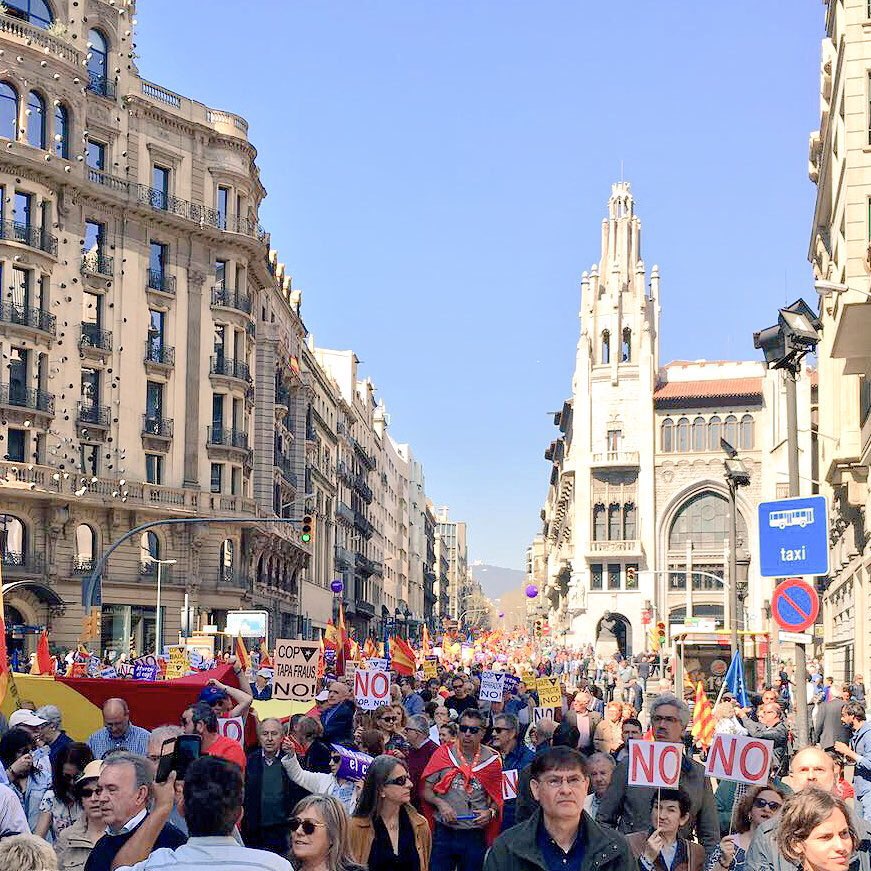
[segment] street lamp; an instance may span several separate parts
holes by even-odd
[[[841,284],[825,280],[817,280],[814,284],[814,288],[820,297],[838,295],[843,293],[854,292],[862,295],[871,301],[871,291],[864,290],[860,288],[852,287],[845,284]]]
[[[729,533],[729,576],[728,597],[732,655],[739,651],[738,630],[738,616],[739,610],[737,580],[737,556],[736,552],[737,542],[737,491],[739,487],[748,486],[750,482],[750,474],[743,462],[737,455],[737,451],[729,442],[721,438],[720,444],[727,456],[724,462],[724,471],[730,498]]]
[[[168,566],[177,564],[177,560],[173,559],[162,560],[149,555],[148,561],[157,566],[156,619],[155,629],[156,641],[156,655],[162,654],[163,624],[161,613],[162,569],[164,565]]]

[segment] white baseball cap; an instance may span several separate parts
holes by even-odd
[[[272,669],[262,668],[256,672],[256,676],[262,677],[267,679],[271,679],[273,675]]]
[[[316,701],[322,702],[327,700],[329,696],[329,692],[326,689],[321,692],[315,696]]]
[[[10,717],[8,723],[10,729],[18,726],[22,726],[38,727],[46,724],[48,721],[38,716],[32,711],[25,709],[18,709]]]

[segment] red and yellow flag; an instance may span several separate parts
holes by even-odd
[[[261,640],[260,645],[260,651],[261,655],[260,664],[263,668],[272,667],[272,661],[265,640]]]
[[[432,655],[431,643],[429,633],[427,626],[424,624],[422,629],[421,648],[421,655],[423,658]]]
[[[42,675],[49,675],[54,674],[55,670],[54,663],[49,650],[48,634],[46,630],[43,630],[38,641],[36,655],[36,660],[37,674]]]
[[[413,675],[415,671],[416,656],[415,652],[405,640],[397,636],[390,639],[391,663],[391,667],[397,674],[409,676]]]
[[[2,615],[0,615],[0,702],[2,702],[6,695],[8,687],[10,674],[9,673],[8,657],[6,643],[6,633],[5,622]]]
[[[241,634],[238,634],[235,643],[235,653],[238,661],[241,667],[244,671],[248,671],[251,666],[251,659]]]
[[[704,690],[703,684],[700,680],[696,686],[691,730],[691,734],[696,741],[697,745],[706,749],[711,745],[715,731],[715,727],[712,704]]]
[[[323,636],[323,642],[325,649],[337,650],[339,642],[339,634],[337,629],[333,623],[332,618],[329,618]]]
[[[325,674],[325,643],[323,630],[319,630],[319,634],[320,650],[318,660],[317,678],[319,683],[322,680]]]

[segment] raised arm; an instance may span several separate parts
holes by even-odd
[[[335,778],[330,774],[308,771],[302,768],[297,757],[290,744],[289,738],[285,738],[282,744],[285,754],[280,761],[289,779],[312,793],[326,793],[336,782]]]

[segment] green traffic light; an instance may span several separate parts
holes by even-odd
[[[301,540],[305,543],[307,543],[311,541],[311,534],[306,532],[301,535]]]

